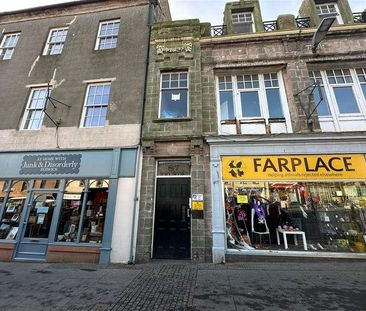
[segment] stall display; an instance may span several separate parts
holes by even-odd
[[[366,205],[366,183],[362,182],[353,183],[341,182],[256,182],[228,181],[223,184],[224,192],[227,233],[227,247],[241,250],[256,249],[299,251],[346,252],[366,252],[366,215],[365,211]]]

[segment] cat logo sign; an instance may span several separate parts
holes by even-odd
[[[361,154],[336,154],[334,155],[303,155],[281,156],[226,156],[222,157],[222,175],[224,180],[305,180],[309,179],[334,180],[343,180],[366,179],[366,165],[365,156]]]

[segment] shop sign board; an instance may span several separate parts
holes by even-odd
[[[222,156],[222,176],[223,180],[300,180],[314,179],[319,180],[327,180],[366,179],[366,164],[365,155],[361,154],[330,154],[326,155],[300,155],[268,156]]]
[[[36,175],[47,174],[78,174],[81,162],[82,154],[48,154],[46,155],[27,155],[23,156],[23,160],[20,169],[19,174],[31,175],[36,174]]]

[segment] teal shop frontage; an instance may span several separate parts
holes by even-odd
[[[95,263],[128,262],[133,258],[134,240],[133,231],[136,203],[135,196],[137,184],[138,147],[92,150],[70,150],[39,152],[22,152],[0,153],[0,261],[24,260],[56,262],[91,262]]]

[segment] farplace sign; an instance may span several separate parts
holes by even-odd
[[[24,156],[20,169],[19,173],[23,175],[48,174],[78,174],[81,162],[82,154],[68,154],[54,155],[50,155],[28,155]]]
[[[304,155],[282,156],[226,156],[222,157],[222,174],[224,180],[231,180],[235,179],[246,180],[286,180],[327,179],[366,179],[366,161],[364,154],[342,154],[340,155]]]

